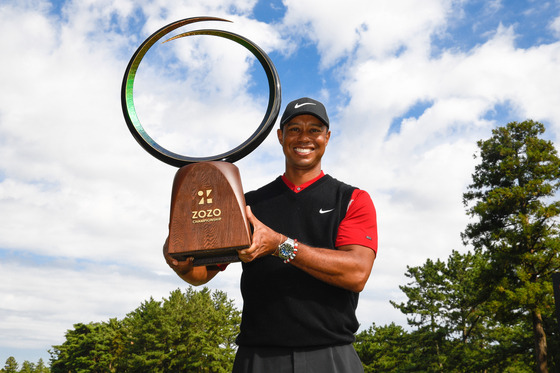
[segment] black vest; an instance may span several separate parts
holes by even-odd
[[[237,344],[248,346],[307,347],[348,344],[354,342],[354,334],[359,326],[355,314],[359,294],[326,284],[276,257],[267,256],[248,263],[243,263],[243,271],[241,279],[241,289],[244,300],[241,331],[237,339]],[[246,201],[257,218],[272,229],[307,245],[334,250],[338,227],[345,215],[354,188],[326,175],[299,193],[295,193],[287,187],[280,177],[271,183],[257,190],[246,194]]]

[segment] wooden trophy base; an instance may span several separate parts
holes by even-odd
[[[174,179],[171,202],[169,232],[169,255],[180,261],[193,256],[195,266],[227,263],[239,261],[237,250],[249,247],[251,243],[251,234],[245,211],[245,201],[238,168],[231,163],[218,161],[194,163],[180,168],[177,172]]]

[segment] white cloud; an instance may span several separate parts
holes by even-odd
[[[558,17],[557,17],[550,23],[549,27],[550,29],[554,34],[557,38],[560,38],[560,16]]]
[[[328,7],[322,0],[305,1],[289,0],[285,2],[288,7],[284,22],[285,30],[291,34],[297,33],[317,43],[318,48],[322,56],[322,66],[327,67],[339,60],[350,56],[363,60],[387,58],[402,48],[415,50],[419,48],[424,51],[429,50],[430,38],[434,33],[442,30],[446,22],[446,15],[453,3],[449,0],[432,0],[419,2],[411,0],[395,1],[370,1],[366,0],[354,1],[351,6],[344,2],[330,2]]]
[[[138,268],[127,269],[117,265],[67,260],[54,260],[37,264],[16,262],[8,260],[0,264],[0,268],[4,280],[0,283],[0,293],[4,294],[0,320],[0,330],[3,330],[0,339],[0,346],[12,346],[18,348],[38,348],[62,343],[65,331],[72,328],[73,324],[106,321],[110,318],[122,318],[152,296],[156,301],[168,296],[171,290],[186,287],[170,275],[160,276]],[[168,273],[161,264],[160,271]],[[33,263],[33,257],[26,258]],[[30,269],[34,273],[30,277]]]

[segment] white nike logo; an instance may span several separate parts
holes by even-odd
[[[303,106],[308,105],[316,105],[315,103],[309,102],[307,102],[305,103],[300,104],[298,103],[295,104],[294,109],[297,109]]]
[[[323,214],[331,212],[335,209],[333,208],[334,209],[324,210],[323,211],[322,207],[319,211],[320,214]]]

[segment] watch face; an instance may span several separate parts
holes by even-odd
[[[284,259],[288,258],[293,251],[293,246],[288,243],[285,242],[281,244],[279,248],[279,257],[283,258]]]

